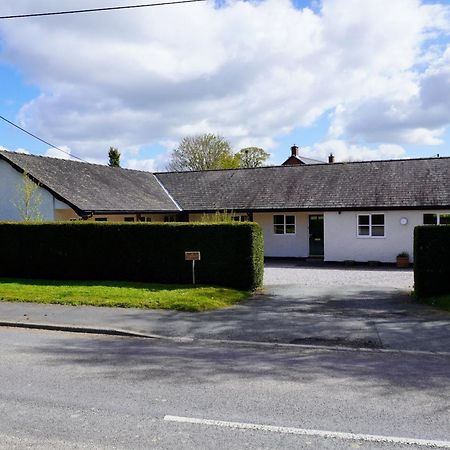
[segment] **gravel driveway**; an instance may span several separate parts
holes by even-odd
[[[298,265],[302,263],[289,262],[268,262],[265,266],[264,285],[268,287],[272,286],[289,285],[301,285],[302,287],[328,289],[334,289],[338,287],[358,287],[379,288],[411,291],[413,288],[414,278],[412,269],[398,269],[394,267],[370,268],[360,267],[356,268],[352,267],[320,265]]]

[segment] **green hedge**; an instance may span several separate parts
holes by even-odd
[[[414,268],[415,290],[416,294],[420,297],[428,297],[436,295],[443,295],[450,294],[450,226],[420,226],[415,228],[414,233]]]
[[[67,223],[0,223],[0,277],[40,278],[51,279],[92,279],[138,281],[169,283],[192,283],[191,263],[184,260],[184,251],[201,251],[201,261],[196,262],[196,280],[198,284],[218,285],[251,290],[261,286],[263,276],[263,240],[261,228],[256,223],[210,224],[189,223],[157,224],[138,223],[134,224],[116,223],[71,222]]]

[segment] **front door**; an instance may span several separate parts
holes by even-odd
[[[323,215],[309,215],[309,255],[323,257],[324,255],[324,234]]]

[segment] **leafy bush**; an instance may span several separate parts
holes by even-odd
[[[196,262],[196,282],[200,284],[219,285],[251,290],[261,286],[263,275],[263,240],[261,228],[255,223],[210,224],[186,223],[152,224],[148,223],[115,223],[72,222],[68,223],[0,223],[0,277],[42,278],[47,279],[110,280],[137,281],[184,284],[191,282],[191,263],[184,260],[184,251],[201,251],[201,261]]]
[[[426,297],[450,294],[450,226],[435,226],[420,226],[415,228],[414,233],[414,269],[415,289],[417,297]]]

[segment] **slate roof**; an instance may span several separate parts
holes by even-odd
[[[180,172],[152,173],[31,155],[0,151],[0,159],[6,160],[18,170],[25,170],[58,198],[72,206],[78,212],[112,213],[167,212],[176,212],[181,210],[193,212],[212,211],[223,209],[236,211],[329,210],[425,209],[450,209],[450,158],[432,158],[361,162],[267,167],[251,169],[219,170],[195,172]]]
[[[179,209],[152,173],[125,169],[113,168],[106,166],[67,160],[2,151],[0,151],[0,159],[4,159],[16,168],[25,171],[57,197],[67,203],[79,212],[129,212],[127,213],[148,211],[157,212],[179,211]]]
[[[222,209],[238,211],[249,210],[257,211],[284,210],[352,210],[450,208],[450,158],[417,159],[285,166],[249,169],[195,172],[165,173],[155,174],[182,209],[188,211],[211,211]]]
[[[301,156],[291,155],[286,161],[282,163],[282,165],[299,164],[324,164],[324,161],[321,161]],[[292,159],[294,159],[298,161],[299,162],[292,162]]]

